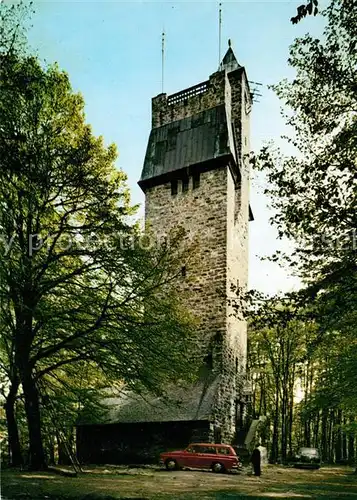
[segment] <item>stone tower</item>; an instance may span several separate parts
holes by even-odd
[[[184,283],[180,285],[190,291],[189,308],[199,320],[199,330],[206,349],[206,381],[202,386],[202,393],[197,399],[202,399],[207,391],[211,393],[207,433],[196,438],[228,442],[232,441],[241,421],[241,389],[246,363],[246,323],[235,315],[229,299],[233,295],[232,287],[247,288],[248,260],[248,222],[252,217],[249,205],[249,122],[252,100],[245,68],[239,65],[230,46],[218,70],[206,81],[172,95],[161,94],[152,99],[152,127],[141,177],[139,183],[145,194],[145,216],[154,232],[159,235],[178,225],[182,226],[199,242],[194,262],[183,269]]]

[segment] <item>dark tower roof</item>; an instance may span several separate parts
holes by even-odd
[[[223,58],[219,70],[224,70],[225,69],[228,73],[237,69],[241,67],[238,62],[232,49],[229,40],[229,47],[224,57]]]
[[[202,164],[211,160],[230,157],[235,161],[235,149],[233,141],[233,135],[230,120],[228,119],[225,104],[205,110],[196,115],[179,120],[151,130],[150,136],[141,177],[139,183],[142,187],[149,181],[159,181],[163,177],[191,166]]]

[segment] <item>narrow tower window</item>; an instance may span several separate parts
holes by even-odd
[[[171,195],[177,195],[178,189],[178,181],[176,180],[172,180],[171,183]]]
[[[181,273],[182,277],[186,277],[187,271],[186,266],[183,266],[181,269]]]
[[[190,177],[186,176],[182,179],[182,192],[187,192],[189,188],[189,178]]]
[[[200,184],[200,173],[198,172],[193,174],[193,189],[195,189],[199,188]]]
[[[240,214],[241,208],[241,182],[236,186],[235,191],[235,200],[234,217],[235,223],[237,222]]]

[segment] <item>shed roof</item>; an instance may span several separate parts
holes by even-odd
[[[171,388],[168,392],[171,401],[166,401],[161,398],[153,396],[141,396],[129,391],[122,391],[118,396],[105,398],[100,403],[105,409],[101,417],[96,421],[92,419],[89,421],[80,420],[78,425],[91,424],[102,424],[152,422],[203,420],[208,420],[211,415],[216,395],[219,379],[219,375],[216,378],[210,381],[201,380],[189,388],[185,387],[179,387]]]

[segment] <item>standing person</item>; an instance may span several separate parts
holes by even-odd
[[[259,444],[258,444],[253,451],[251,457],[251,462],[253,466],[255,476],[260,476],[261,474],[261,453],[259,448]]]

